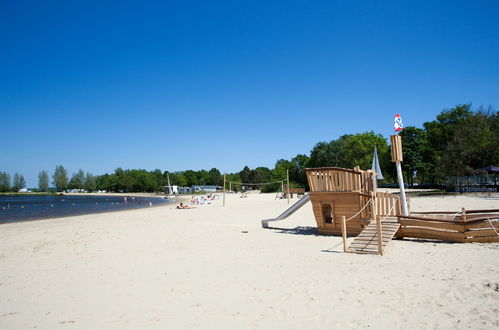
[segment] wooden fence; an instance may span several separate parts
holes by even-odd
[[[335,167],[325,167],[323,168],[317,168],[305,169],[311,192],[347,192],[354,191],[364,193],[370,193],[373,189],[373,185],[374,171],[362,171],[358,169],[353,170]]]

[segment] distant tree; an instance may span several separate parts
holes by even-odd
[[[419,177],[425,170],[425,165],[423,162],[423,154],[426,135],[424,130],[413,126],[406,126],[400,134],[402,139],[403,153],[403,169],[406,174],[407,182],[410,186],[414,186],[414,178],[417,173]]]
[[[208,171],[204,170],[200,170],[196,172],[197,181],[199,185],[205,185],[209,184],[210,179],[210,175]]]
[[[183,175],[186,181],[186,186],[198,185],[198,178],[196,172],[192,170],[187,170],[183,172]]]
[[[243,182],[240,177],[239,174],[240,173],[228,173],[226,176],[226,189],[228,190],[232,188],[232,191],[240,191],[241,187],[241,185],[237,183],[239,183]],[[231,185],[230,183],[232,182],[233,184]],[[222,184],[223,186],[223,181]]]
[[[471,104],[458,105],[451,109],[444,110],[438,115],[434,121],[424,123],[423,125],[426,132],[426,141],[423,156],[423,162],[429,164],[428,172],[430,176],[428,179],[433,183],[444,183],[446,177],[453,174],[448,173],[449,167],[451,161],[448,156],[449,147],[453,140],[459,126],[462,126],[472,115]],[[453,153],[460,153],[455,149]]]
[[[160,189],[160,187],[168,185],[167,184],[166,176],[165,178],[163,175],[163,174],[160,169],[155,169],[154,171],[150,173],[153,177],[155,182],[155,186],[159,188],[157,189]]]
[[[103,190],[112,192],[114,191],[118,191],[118,176],[115,174],[103,174],[105,175],[98,176],[96,179],[96,185],[98,190]]]
[[[73,174],[71,179],[68,184],[68,188],[71,189],[82,189],[84,188],[84,184],[85,174],[83,170],[81,168],[78,172],[74,173]]]
[[[221,186],[223,185],[223,177],[219,170],[217,168],[213,168],[208,172],[209,176],[209,180],[208,181],[210,185],[214,185]]]
[[[453,136],[444,155],[442,166],[449,175],[455,176],[474,175],[477,169],[490,165],[496,164],[499,159],[499,149],[496,142],[499,141],[498,120],[498,114],[490,108],[486,110],[481,107],[478,111],[474,112],[464,120],[456,124],[456,128]]]
[[[242,171],[239,172],[239,175],[243,183],[250,183],[250,179],[251,171],[249,167],[247,166],[245,166]]]
[[[249,179],[251,183],[264,183],[272,181],[272,170],[266,167],[258,167],[253,170],[251,170]]]
[[[307,155],[299,154],[291,159],[292,170],[290,172],[290,180],[296,183],[302,187],[308,187],[308,183],[307,181],[305,169],[309,166],[310,159]]]
[[[39,180],[38,186],[39,190],[39,191],[44,192],[48,191],[49,183],[49,177],[47,171],[43,170],[41,171],[40,171],[38,176]]]
[[[10,191],[11,187],[10,180],[10,175],[6,172],[0,172],[0,192],[6,192]]]
[[[87,172],[84,181],[84,189],[88,191],[88,192],[95,191],[97,188],[97,181],[96,179],[91,173]]]
[[[173,173],[169,173],[171,186],[172,185],[176,185],[182,187],[188,186],[187,185],[187,181],[184,175],[183,176],[183,172],[175,172]],[[165,178],[166,174],[166,171],[163,175]]]
[[[53,183],[56,187],[57,191],[63,191],[67,188],[68,182],[67,172],[65,168],[61,165],[57,165],[55,169],[53,176]]]
[[[14,191],[18,192],[18,191],[26,186],[26,183],[24,177],[20,174],[16,172],[13,179],[13,187]]]
[[[333,140],[329,142],[320,142],[316,144],[313,148],[311,152],[309,163],[309,167],[329,167],[333,166],[335,167],[339,166],[342,159],[343,145],[344,141],[349,135],[344,135],[337,140]]]

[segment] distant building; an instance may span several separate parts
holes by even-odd
[[[191,188],[189,187],[178,187],[178,193],[181,194],[190,194],[191,192]]]
[[[164,192],[169,195],[175,194],[179,194],[178,188],[179,188],[178,186],[174,185],[170,186],[162,186]]]
[[[191,188],[191,193],[202,192],[202,191],[207,192],[215,192],[221,188],[220,186],[208,185],[193,185]]]

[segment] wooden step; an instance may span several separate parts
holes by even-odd
[[[378,246],[377,225],[375,221],[371,221],[368,225],[354,240],[348,247],[347,252],[359,253],[376,254],[380,253]],[[385,247],[388,243],[394,236],[398,229],[399,229],[400,225],[397,221],[397,218],[387,218],[383,220],[381,225],[382,229],[382,249],[381,254],[383,254]]]

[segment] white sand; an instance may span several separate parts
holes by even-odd
[[[408,329],[491,329],[499,327],[499,244],[456,244],[400,240],[393,240],[387,247],[385,256],[346,254],[342,252],[341,237],[317,236],[310,203],[287,220],[271,224],[281,230],[261,229],[259,220],[278,216],[288,206],[285,200],[274,200],[274,195],[251,195],[245,200],[236,195],[229,196],[224,210],[221,200],[192,210],[177,210],[169,206],[121,212],[0,225],[0,329],[186,329],[332,329],[337,328]],[[491,197],[429,197],[412,199],[412,210],[450,210],[486,208],[499,208],[499,195]]]

